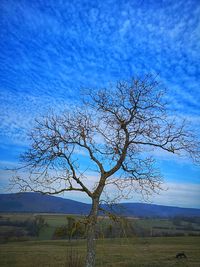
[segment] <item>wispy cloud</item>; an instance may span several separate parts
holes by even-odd
[[[97,0],[94,4],[89,1],[50,1],[44,0],[30,1],[0,0],[0,116],[0,151],[4,152],[3,144],[9,151],[14,151],[20,146],[27,145],[26,134],[33,126],[34,118],[45,113],[50,109],[63,110],[65,106],[73,107],[79,100],[81,88],[87,87],[98,88],[120,79],[126,79],[133,75],[142,75],[150,72],[156,74],[167,89],[167,98],[171,107],[177,115],[184,116],[190,119],[192,127],[199,132],[200,93],[199,89],[200,77],[199,67],[200,61],[200,5],[198,0],[162,1],[103,1]],[[158,154],[157,158],[165,159],[165,155]],[[173,160],[171,157],[166,160]]]
[[[163,183],[163,190],[159,191],[159,194],[153,194],[147,198],[143,198],[141,194],[133,190],[128,199],[120,199],[121,202],[142,202],[147,201],[147,203],[151,203],[156,204],[173,206],[186,207],[200,208],[200,186],[198,180],[196,183],[192,182],[188,182],[186,183],[182,177],[179,177],[179,182],[167,181]],[[7,161],[0,161],[0,193],[7,192],[6,190],[9,188],[9,179],[14,173],[11,171],[5,169],[8,168],[12,169],[17,166],[17,162]],[[98,174],[95,172],[86,170],[84,173],[85,178],[82,180],[87,187],[91,190],[93,190],[99,179]],[[81,201],[90,203],[90,200],[85,193],[68,192],[61,195],[63,197]],[[108,185],[106,189],[107,194],[109,194],[109,199],[111,200],[115,198],[118,194],[114,185]],[[25,172],[22,176],[26,177]],[[106,198],[104,194],[102,199]]]
[[[170,206],[186,207],[200,208],[200,186],[199,184],[179,182],[167,182],[163,184],[163,190],[159,190],[159,194],[153,194],[148,196],[142,196],[142,194],[138,192],[133,190],[126,199],[121,198],[119,202],[139,202],[153,204],[163,205]],[[109,198],[110,200],[115,199],[118,195],[114,186],[109,186],[107,193],[108,195],[109,193]]]
[[[166,190],[159,193],[161,194],[152,196],[151,201],[156,204],[160,204],[173,206],[188,207],[200,208],[200,185],[198,184],[187,183],[183,183],[179,182],[181,183],[166,183]]]

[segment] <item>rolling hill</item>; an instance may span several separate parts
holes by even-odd
[[[89,212],[91,204],[89,204],[53,196],[45,195],[37,193],[18,193],[14,194],[0,194],[0,212],[15,212],[44,213],[61,213],[72,214],[87,215]],[[186,208],[175,207],[158,205],[151,204],[137,203],[123,203],[119,205],[115,205],[114,210],[118,213],[128,216],[141,217],[167,217],[182,216],[191,217],[196,216],[200,217],[200,209]],[[103,208],[108,209],[108,206],[104,205],[103,204]]]

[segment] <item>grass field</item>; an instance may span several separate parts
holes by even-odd
[[[136,235],[130,238],[114,238],[110,239],[106,238],[97,240],[97,252],[96,267],[129,267],[133,266],[138,267],[142,266],[149,267],[176,266],[185,267],[193,266],[200,267],[200,236],[189,236],[190,230],[183,230],[184,236],[168,237],[139,237]],[[14,266],[19,267],[41,267],[45,266],[54,267],[60,266],[69,267],[68,260],[72,255],[74,259],[80,258],[81,263],[77,267],[83,267],[86,250],[85,240],[82,239],[69,241],[65,240],[52,240],[53,234],[56,228],[67,223],[66,215],[58,214],[41,214],[46,224],[39,230],[39,235],[35,236],[26,235],[26,226],[0,225],[0,234],[13,229],[18,229],[25,233],[24,239],[19,239],[15,242],[16,239],[12,239],[8,242],[0,244],[0,267],[10,267]],[[165,229],[171,233],[178,232],[173,220],[169,219],[131,219],[134,228],[142,228],[144,232],[150,233],[150,230],[164,231]],[[11,222],[22,222],[28,220],[34,220],[39,214],[1,214],[1,222],[8,220]],[[183,251],[187,254],[187,259],[175,259],[176,254]],[[100,218],[99,222],[102,228],[107,227],[110,220]],[[197,231],[194,233],[199,233],[200,226],[199,222],[190,224]],[[188,227],[188,221],[180,221],[179,225]]]
[[[193,266],[200,267],[200,255],[199,251],[200,245],[200,237],[155,237],[151,238],[107,239],[101,240],[97,240],[97,254],[96,267],[119,267],[144,266],[149,267],[154,266],[158,267],[167,266]],[[56,266],[69,266],[66,264],[69,253],[72,249],[74,253],[77,253],[84,258],[85,252],[85,240],[72,241],[71,244],[67,241],[57,241],[53,240],[51,241],[30,241],[2,244],[0,246],[0,267],[10,267],[14,266],[19,267],[39,267],[48,266],[52,267]],[[180,252],[184,251],[188,258],[177,260],[175,257],[176,253]]]

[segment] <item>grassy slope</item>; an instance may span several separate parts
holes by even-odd
[[[143,238],[99,240],[97,242],[97,267],[127,267],[136,266],[134,267],[144,266],[148,267],[155,266],[159,267],[164,266],[200,266],[200,256],[199,251],[200,241],[200,237],[164,237],[160,238]],[[3,267],[12,267],[10,266],[23,267],[35,266],[39,267],[48,266],[52,267],[57,266],[65,266],[67,258],[67,253],[70,249],[70,244],[66,241],[28,241],[26,242],[2,244],[0,246],[0,266]],[[85,254],[85,241],[73,241],[72,244],[74,250],[78,251],[78,253],[84,256]],[[186,260],[176,260],[175,257],[176,253],[184,250],[189,259]]]

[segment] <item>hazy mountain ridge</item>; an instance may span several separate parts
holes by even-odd
[[[0,194],[0,212],[19,212],[42,213],[56,213],[77,214],[88,215],[91,205],[89,204],[53,196],[45,195],[37,193],[17,193],[15,194]],[[196,216],[200,216],[200,209],[175,207],[158,205],[151,204],[137,203],[124,203],[115,206],[114,209],[116,212],[127,216],[144,217],[163,217],[184,216],[189,217]],[[105,204],[103,208],[108,208]]]

